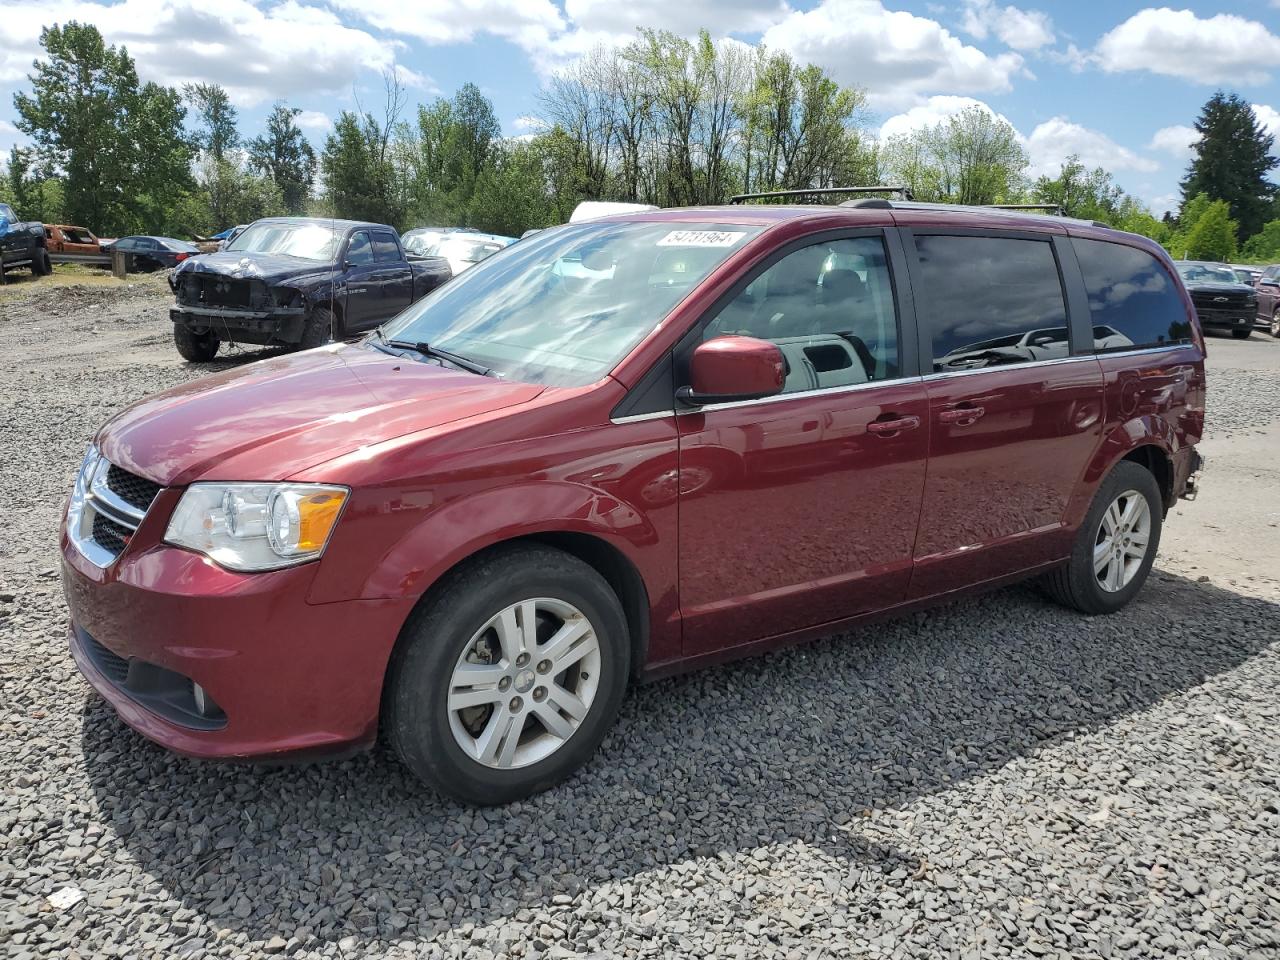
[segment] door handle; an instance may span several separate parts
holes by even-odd
[[[871,421],[867,426],[867,431],[878,436],[887,436],[903,431],[915,429],[920,426],[920,418],[915,416],[906,416],[892,419]]]
[[[961,426],[966,426],[975,422],[985,414],[985,408],[980,406],[973,406],[969,407],[960,407],[942,411],[939,415],[939,422]]]

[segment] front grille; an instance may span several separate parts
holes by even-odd
[[[161,488],[159,484],[131,473],[113,464],[109,468],[106,481],[108,488],[126,502],[137,509],[144,512],[148,509]]]
[[[1215,313],[1248,311],[1256,308],[1256,295],[1242,291],[1227,293],[1192,292],[1192,300],[1198,311],[1206,311]]]
[[[102,513],[96,513],[93,518],[92,525],[92,539],[101,547],[117,555],[122,552],[135,530],[113,520]]]
[[[177,290],[177,298],[180,304],[190,306],[249,308],[262,299],[266,286],[260,281],[191,272],[183,276]]]
[[[120,657],[98,642],[91,636],[86,633],[82,633],[85,649],[96,668],[115,684],[122,685],[126,682],[129,671],[128,661]]]

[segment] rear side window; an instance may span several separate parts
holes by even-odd
[[[1171,276],[1155,257],[1144,251],[1127,245],[1075,238],[1072,242],[1082,271],[1088,297],[1096,351],[1105,352],[1155,346],[1189,341],[1191,330],[1187,310]]]
[[[373,243],[374,257],[377,262],[398,262],[401,258],[395,238],[386,232],[374,232],[373,237]]]
[[[1066,307],[1052,242],[999,237],[928,235],[914,238],[928,307],[924,321],[932,342],[933,371],[952,372],[1066,357],[1069,353]]]

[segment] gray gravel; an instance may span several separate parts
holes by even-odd
[[[162,289],[154,286],[93,304],[50,302],[0,301],[1,388],[7,400],[0,485],[0,763],[0,953],[7,957],[565,957],[569,955],[810,958],[830,956],[1263,957],[1280,953],[1280,606],[1242,588],[1223,589],[1163,564],[1129,612],[1088,620],[1050,605],[1030,588],[1016,588],[790,651],[637,689],[629,697],[616,730],[585,774],[532,801],[481,812],[442,802],[411,780],[384,751],[336,764],[274,768],[200,764],[170,756],[128,731],[79,678],[64,647],[64,610],[55,570],[55,521],[86,439],[107,414],[137,396],[202,372],[179,363],[168,341]],[[1214,373],[1212,423],[1223,435],[1274,420],[1279,349],[1274,370]],[[80,903],[58,910],[46,898],[70,887],[85,893]]]

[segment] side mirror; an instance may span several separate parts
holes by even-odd
[[[689,406],[700,406],[713,403],[757,399],[778,394],[782,391],[785,378],[785,363],[783,355],[777,344],[748,336],[726,335],[702,343],[695,348],[690,366],[692,384],[677,390],[677,399]]]

